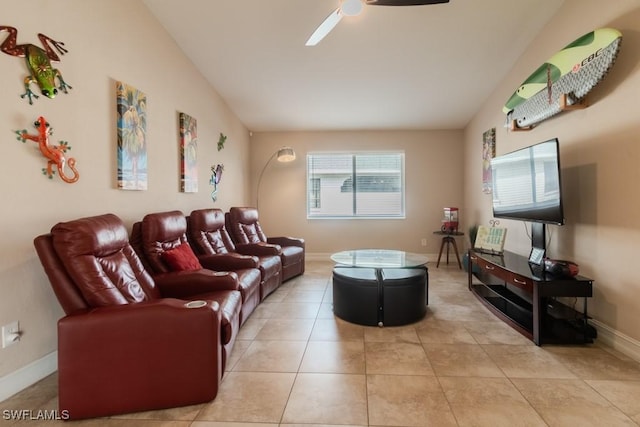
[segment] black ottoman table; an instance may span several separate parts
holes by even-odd
[[[428,271],[426,266],[411,268],[365,268],[336,266],[333,271],[333,309],[335,315],[349,322],[365,325],[394,326],[407,324],[420,320],[426,313],[426,307],[428,303]]]

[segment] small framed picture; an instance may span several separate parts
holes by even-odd
[[[545,250],[540,248],[533,247],[531,251],[529,259],[529,263],[537,265],[541,265],[545,254]]]

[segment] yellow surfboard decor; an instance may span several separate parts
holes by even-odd
[[[518,88],[508,100],[503,108],[506,118],[505,127],[509,127],[513,130],[531,128],[538,123],[572,106],[577,107],[593,87],[602,80],[614,63],[620,48],[623,33],[613,28],[601,28],[590,32],[577,39],[555,54],[531,74]]]

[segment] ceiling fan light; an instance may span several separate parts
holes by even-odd
[[[347,16],[355,16],[359,15],[362,11],[363,5],[361,0],[343,0],[343,1],[340,7],[341,13]]]

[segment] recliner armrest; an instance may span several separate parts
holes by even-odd
[[[222,354],[220,338],[221,313],[219,305],[214,302],[198,308],[187,308],[183,300],[163,299],[149,302],[98,308],[64,317],[58,323],[59,409],[72,419],[95,417],[167,407],[190,405],[210,401],[216,397],[222,373]]]
[[[304,239],[285,236],[281,236],[279,237],[270,237],[266,239],[269,244],[274,244],[282,246],[295,246],[305,248],[305,243]]]
[[[228,253],[226,254],[198,255],[198,258],[202,266],[207,269],[218,271],[233,271],[241,269],[258,268],[259,264],[259,260],[256,256],[250,255],[245,255],[237,253]]]
[[[280,255],[282,251],[281,246],[279,245],[261,242],[257,243],[243,244],[236,245],[236,252],[243,254],[259,256],[272,255]]]
[[[190,296],[220,290],[239,290],[239,285],[237,273],[231,272],[216,272],[205,269],[199,270],[185,271],[165,273],[159,274],[153,277],[163,297],[170,298],[188,299]]]

